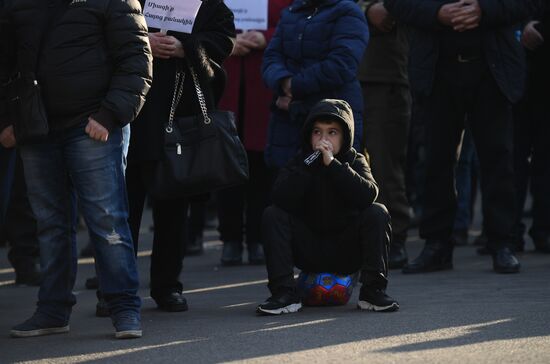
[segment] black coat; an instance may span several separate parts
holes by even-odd
[[[344,135],[344,140],[341,151],[329,166],[325,166],[320,156],[312,165],[308,166],[304,163],[304,159],[311,153],[310,137],[313,124],[312,114],[327,115],[330,111],[331,106],[341,101],[325,100],[313,107],[303,129],[303,141],[302,152],[292,159],[287,166],[281,169],[273,188],[272,197],[274,205],[299,218],[314,232],[327,236],[340,235],[344,229],[356,221],[361,212],[373,204],[378,194],[378,187],[373,177],[369,166],[364,156],[356,152],[351,146],[353,142],[353,114],[348,106],[337,112],[342,118],[336,121],[341,124]],[[327,119],[327,117],[322,117],[318,119]]]
[[[492,74],[502,92],[510,101],[515,102],[522,96],[525,82],[525,56],[520,44],[515,37],[515,31],[519,23],[527,19],[533,14],[539,11],[543,0],[485,0],[479,2],[483,13],[480,26],[484,54]],[[410,49],[409,76],[412,89],[421,94],[427,94],[431,93],[436,65],[438,59],[440,42],[444,27],[437,21],[437,14],[442,4],[454,2],[453,0],[385,0],[384,4],[390,13],[399,20],[410,26]]]
[[[7,119],[6,111],[5,88],[1,87],[18,72],[26,74],[35,72],[38,59],[38,54],[41,38],[39,35],[43,33],[45,22],[43,15],[47,9],[47,3],[42,0],[3,0],[0,9],[0,126],[0,130],[9,125],[14,121]]]
[[[201,87],[205,95],[209,107],[213,107],[223,92],[223,71],[219,67],[230,54],[232,50],[235,30],[233,14],[221,0],[204,0],[197,15],[191,34],[167,32],[182,42],[186,57],[182,59],[154,59],[153,64],[154,81],[146,102],[136,121],[132,125],[131,140],[128,158],[128,163],[139,163],[143,161],[155,161],[161,158],[164,139],[164,128],[167,123],[175,86],[175,78],[177,70],[182,68],[186,75],[182,99],[176,111],[176,116],[186,116],[198,114],[200,111],[192,79],[187,69],[187,60],[192,64],[200,79]],[[152,33],[159,29],[150,29]]]
[[[51,129],[63,129],[85,122],[91,116],[108,129],[124,126],[135,118],[143,104],[152,79],[152,58],[147,35],[147,29],[138,0],[90,0],[84,1],[50,0],[48,29],[42,43],[38,69],[38,78],[41,83]]]
[[[4,0],[0,0],[0,132],[8,125],[12,122],[7,121],[7,113],[5,88],[3,86],[9,78],[13,68],[13,63],[14,59],[13,54],[14,53],[10,26],[7,8],[5,7]]]

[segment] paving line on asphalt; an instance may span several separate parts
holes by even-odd
[[[307,326],[315,325],[325,323],[331,322],[336,320],[336,318],[332,318],[328,319],[324,319],[305,322],[293,324],[285,325],[274,327],[264,328],[255,330],[247,331],[240,333],[241,335],[258,333],[261,332],[265,332],[274,331],[292,328]]]

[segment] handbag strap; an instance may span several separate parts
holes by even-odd
[[[175,87],[168,123],[165,129],[166,133],[173,133],[173,122],[175,117],[175,113],[178,106],[181,100],[184,88],[185,76],[185,72],[179,70],[176,72]],[[204,124],[210,124],[212,120],[208,114],[208,109],[206,104],[206,100],[203,92],[197,75],[189,61],[188,62],[188,67],[192,77],[196,93],[203,118]]]
[[[165,128],[166,133],[173,133],[173,122],[175,117],[175,113],[178,105],[180,102],[183,93],[185,77],[185,73],[179,70],[176,72],[175,87],[171,107],[167,126]]]

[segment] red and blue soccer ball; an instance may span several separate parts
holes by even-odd
[[[302,298],[302,303],[306,306],[334,306],[347,304],[353,292],[356,281],[356,275],[342,275],[331,273],[315,273],[301,272],[297,280],[297,288]]]

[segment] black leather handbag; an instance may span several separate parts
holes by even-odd
[[[48,136],[49,130],[48,122],[40,87],[37,81],[32,73],[19,74],[10,81],[6,86],[8,100],[7,105],[10,118],[13,122],[15,137],[18,145],[30,144],[42,141]]]
[[[205,98],[193,67],[189,66],[189,72],[193,80],[201,112],[197,115],[186,117],[175,117],[175,112],[182,96],[185,74],[182,70],[176,74],[176,85],[168,122],[165,127],[164,142],[164,155],[157,167],[151,191],[152,196],[157,199],[168,199],[196,195],[245,183],[248,179],[249,173],[247,155],[237,133],[233,112],[214,110],[208,110]]]

